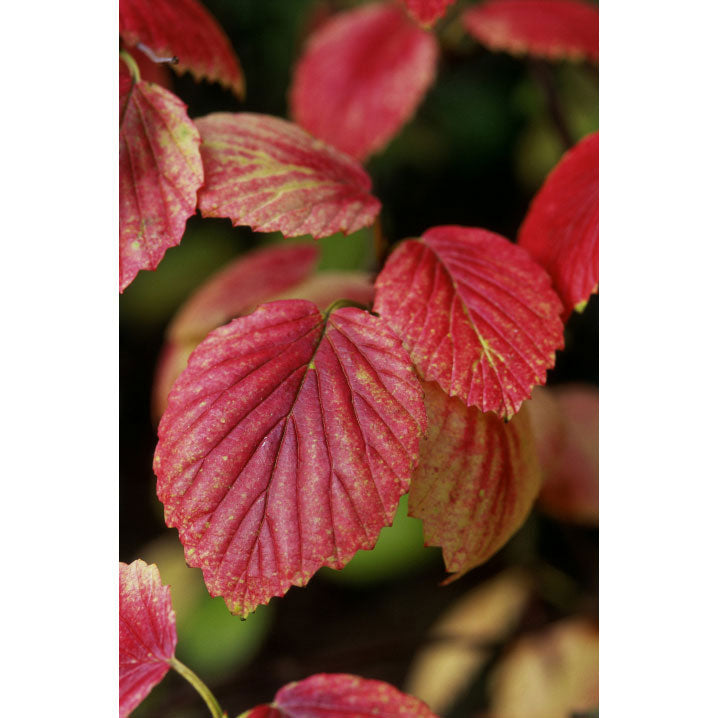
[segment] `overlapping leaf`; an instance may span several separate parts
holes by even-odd
[[[419,464],[412,479],[409,496],[409,514],[423,521],[425,542],[429,545],[441,545],[447,571],[454,573],[452,581],[485,561],[498,551],[523,523],[539,491],[540,475],[532,437],[530,421],[525,409],[507,423],[492,413],[483,414],[475,408],[466,406],[458,398],[451,398],[434,383],[425,383],[424,387],[429,426],[428,433],[421,445]]]
[[[358,272],[327,272],[310,276],[318,257],[318,250],[314,244],[282,244],[255,251],[241,257],[206,282],[180,309],[169,327],[167,341],[162,351],[155,378],[153,393],[153,413],[158,421],[164,411],[171,386],[186,366],[190,354],[209,332],[231,319],[248,313],[261,303],[282,299],[304,298],[324,309],[338,299],[349,299],[369,306],[373,299],[373,287],[367,274]]]
[[[419,240],[406,240],[394,251],[377,279],[375,309],[402,339],[423,380],[435,381],[451,396],[458,396],[468,405],[510,417],[530,395],[533,385],[545,383],[547,369],[553,367],[556,349],[563,347],[560,301],[551,288],[549,277],[524,250],[500,236],[484,230],[454,226],[432,228]]]
[[[599,516],[599,394],[596,388],[583,385],[565,385],[549,389],[537,389],[528,405],[534,431],[543,480],[538,502],[543,511],[560,520],[590,525],[597,525]]]
[[[588,60],[598,63],[599,49],[599,17],[597,7],[581,0],[490,0],[467,10],[463,17],[464,25],[473,36],[493,50],[504,51],[519,55],[527,54],[552,59]]]
[[[437,20],[444,15],[447,7],[452,4],[456,0],[403,0],[412,16],[423,25],[430,26]]]
[[[236,56],[226,35],[215,19],[198,0],[119,0],[119,25],[120,35],[125,43],[131,47],[141,43],[157,56],[167,58],[176,57],[178,62],[172,67],[181,73],[189,71],[197,80],[204,79],[219,82],[240,97],[244,95],[244,79]]]
[[[376,718],[437,718],[425,704],[412,696],[403,693],[391,685],[382,681],[367,679],[347,674],[316,674],[304,680],[288,684],[277,693],[273,703],[258,706],[244,713],[241,718]]]
[[[175,384],[160,425],[155,467],[167,525],[177,526],[189,565],[201,567],[211,595],[223,595],[231,611],[246,614],[293,585],[304,585],[321,566],[343,567],[357,550],[372,548],[382,527],[391,523],[400,497],[406,490],[417,459],[419,438],[427,425],[421,389],[399,340],[380,319],[355,308],[340,308],[326,318],[311,301],[287,300],[264,305],[248,316],[239,318],[211,333],[192,355],[188,367]]]
[[[185,105],[169,91],[141,80],[134,82],[123,64],[120,73],[120,154],[119,158],[120,278],[120,292],[127,288],[140,269],[155,269],[168,248],[180,243],[187,219],[196,212],[197,192],[204,178],[199,148],[200,139],[198,131],[187,115]]]
[[[380,3],[367,5],[338,15],[324,24],[312,35],[296,68],[290,93],[290,105],[294,119],[313,134],[358,159],[362,159],[383,148],[413,114],[435,77],[438,52],[436,39],[412,22],[398,5]]]
[[[598,287],[599,261],[599,137],[597,132],[586,137],[565,154],[549,175],[533,201],[519,232],[519,243],[551,274],[556,290],[564,304],[564,320],[576,308],[580,310]]]
[[[177,637],[169,587],[162,585],[157,565],[147,565],[143,560],[136,560],[130,565],[120,562],[119,567],[119,705],[121,718],[130,714],[149,693],[154,686],[159,683],[170,668],[169,662],[174,656]]]
[[[208,279],[187,301],[177,312],[168,329],[168,338],[177,341],[201,341],[209,331],[244,313],[273,296],[297,284],[309,276],[314,270],[319,257],[318,247],[312,243],[298,243],[272,246],[259,249],[242,256]]]
[[[207,180],[199,195],[199,209],[205,217],[229,217],[235,225],[248,225],[260,232],[280,231],[286,236],[310,234],[315,238],[327,236],[341,231],[348,234],[373,223],[380,207],[379,201],[370,194],[372,180],[356,161],[313,137],[296,125],[281,119],[265,115],[216,113],[196,120],[203,140],[201,150]]]

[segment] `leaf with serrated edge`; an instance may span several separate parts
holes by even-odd
[[[149,565],[138,559],[131,564],[119,563],[119,710],[121,718],[129,715],[162,679],[170,668],[169,661],[173,658],[177,641],[174,612],[172,608],[169,586],[162,585],[157,565]]]
[[[568,319],[574,308],[581,308],[593,293],[598,292],[599,258],[599,136],[597,132],[587,136],[565,154],[549,175],[532,202],[528,213],[519,231],[519,245],[525,248],[551,275],[556,289],[564,304],[564,320]]]
[[[532,386],[545,383],[547,370],[555,363],[555,351],[563,346],[563,326],[560,319],[561,303],[551,288],[549,276],[524,250],[500,236],[485,230],[454,226],[446,226],[429,229],[420,240],[406,240],[393,252],[376,281],[375,310],[386,319],[402,340],[423,379],[436,382],[451,396],[458,396],[468,405],[510,417],[530,395]]]
[[[187,115],[184,103],[169,91],[141,80],[133,85],[131,76],[122,63],[120,74],[119,201],[120,236],[120,291],[124,290],[142,269],[155,270],[167,249],[178,244],[184,232],[187,219],[196,212],[198,188],[202,185],[204,175],[199,149],[200,139],[198,131]]]
[[[409,514],[423,521],[425,542],[429,545],[441,546],[447,571],[454,573],[449,580],[454,580],[485,561],[498,551],[524,522],[539,491],[540,475],[528,416],[525,409],[507,423],[491,413],[484,414],[463,404],[459,399],[450,397],[433,382],[423,384],[429,427],[427,435],[421,443],[419,464],[412,478],[409,496]]]
[[[205,337],[207,333],[230,320],[253,309],[258,305],[308,278],[315,269],[319,258],[319,249],[315,243],[284,243],[258,249],[242,255],[212,276],[198,288],[180,308],[172,320],[167,332],[169,338],[176,341],[194,341],[195,345]]]
[[[263,232],[281,231],[285,236],[312,235],[315,239],[339,232],[349,234],[373,223],[380,208],[380,202],[370,194],[371,180],[363,168],[353,159],[318,140],[293,123],[272,116],[247,113],[215,113],[196,120],[202,139],[201,153],[205,168],[206,182],[199,195],[199,208],[204,217],[229,217],[235,225],[250,225],[253,230]]]
[[[226,35],[214,17],[196,0],[119,0],[119,29],[121,38],[128,46],[133,47],[141,43],[159,57],[176,57],[178,61],[171,66],[179,73],[189,72],[198,80],[205,79],[218,82],[229,89],[241,98],[244,94],[244,79],[238,60]]]
[[[190,354],[207,333],[233,318],[250,313],[259,304],[280,299],[308,299],[324,309],[336,300],[347,299],[369,306],[373,300],[373,286],[367,274],[360,272],[323,272],[310,277],[319,253],[315,244],[281,244],[255,251],[241,257],[209,279],[180,309],[168,328],[168,339],[159,359],[153,390],[153,414],[158,421],[166,407],[167,399],[173,383],[185,368]]]
[[[313,303],[301,299],[273,302],[212,332],[192,354],[187,368],[174,385],[160,427],[154,466],[168,526],[177,526],[189,565],[201,568],[211,595],[222,595],[231,611],[245,615],[295,585],[304,585],[321,566],[343,567],[358,549],[372,549],[382,528],[392,522],[400,496],[405,493],[418,456],[419,439],[427,425],[421,388],[401,343],[381,319],[356,308],[338,308],[326,318]]]
[[[444,15],[447,7],[455,2],[455,0],[403,0],[411,15],[420,23],[426,26],[430,26]]]
[[[242,718],[437,718],[427,706],[416,698],[400,691],[388,683],[347,674],[316,674],[301,681],[288,684],[278,691],[273,703],[258,706],[242,714]]]
[[[383,148],[413,114],[435,78],[439,46],[434,36],[417,26],[398,5],[380,3],[367,5],[339,14],[324,24],[311,36],[295,71],[290,94],[291,113],[294,119],[313,134],[358,159],[362,159]]]
[[[504,51],[517,55],[527,54],[552,60],[566,59],[571,60],[589,60],[597,64],[599,55],[599,16],[597,7],[578,0],[491,0],[468,9],[463,16],[463,22],[468,32],[491,49],[497,51]]]

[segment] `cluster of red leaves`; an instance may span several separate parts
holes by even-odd
[[[442,16],[453,0],[405,0],[406,12],[397,3],[377,2],[338,14],[313,32],[295,69],[290,95],[291,112],[299,126],[277,118],[246,113],[213,115],[192,122],[183,103],[169,91],[147,80],[163,81],[146,56],[178,59],[173,69],[218,82],[242,97],[245,85],[239,63],[224,32],[197,0],[120,0],[120,36],[131,57],[120,68],[120,292],[130,284],[140,269],[155,269],[169,247],[179,244],[188,218],[199,209],[203,216],[224,217],[262,232],[279,231],[288,236],[310,234],[316,238],[339,232],[350,233],[373,222],[381,206],[370,193],[371,181],[358,162],[383,148],[412,116],[436,77],[439,49],[436,37],[426,29]],[[595,8],[577,0],[494,0],[466,10],[462,18],[469,33],[492,49],[569,59],[598,59],[598,15]]]
[[[410,513],[424,520],[427,541],[442,546],[448,570],[459,576],[497,551],[523,521],[540,489],[529,422],[520,416],[506,424],[545,379],[563,342],[563,321],[597,287],[597,138],[594,134],[566,155],[534,200],[516,244],[485,230],[455,226],[437,227],[399,244],[372,285],[367,277],[310,278],[316,254],[306,246],[276,248],[245,257],[209,283],[183,310],[171,327],[158,373],[154,402],[161,419],[155,467],[167,524],[178,528],[189,565],[201,567],[211,594],[223,596],[231,610],[244,614],[294,585],[304,585],[321,566],[343,567],[359,548],[371,548],[411,484]],[[121,79],[121,288],[142,268],[155,268],[167,247],[179,242],[187,218],[199,209],[203,216],[225,217],[258,231],[318,237],[371,225],[380,209],[368,175],[357,161],[382,148],[413,113],[436,76],[437,38],[415,22],[430,26],[452,3],[407,1],[408,14],[396,3],[374,3],[341,13],[314,30],[297,65],[290,94],[291,111],[298,123],[250,113],[208,115],[192,123],[178,97],[124,69]],[[192,0],[154,6],[122,0],[121,35],[126,47],[183,57],[181,67],[240,92],[239,67],[216,23]],[[574,46],[592,33],[594,16],[575,0],[498,0],[467,11],[463,21],[492,47],[543,54],[577,56]],[[545,29],[530,38],[522,37],[526,18],[539,10],[545,15]],[[322,309],[338,298],[353,299],[376,313],[353,308]],[[497,31],[499,15],[509,24]]]
[[[359,549],[372,549],[382,528],[392,522],[400,497],[408,492],[410,514],[423,520],[427,543],[441,546],[451,581],[492,556],[521,525],[548,476],[541,499],[549,511],[571,518],[588,511],[585,486],[568,485],[559,468],[578,443],[560,420],[561,451],[549,452],[540,436],[537,457],[530,417],[521,407],[553,366],[568,315],[583,306],[598,284],[598,133],[569,150],[536,196],[515,242],[480,228],[438,226],[398,244],[374,282],[361,274],[314,275],[317,252],[311,245],[282,245],[247,255],[210,280],[182,309],[170,328],[157,375],[154,402],[160,420],[154,465],[167,525],[178,529],[188,564],[202,569],[210,594],[223,596],[231,611],[245,615],[296,585],[304,585],[322,565],[341,569]],[[120,0],[120,33],[126,53],[120,71],[120,291],[143,269],[155,269],[168,247],[178,244],[189,216],[227,217],[256,231],[320,237],[372,225],[380,209],[361,161],[383,148],[411,117],[436,77],[438,41],[428,29],[445,13],[453,0],[409,0],[368,4],[335,16],[314,30],[296,67],[290,94],[292,121],[250,113],[214,114],[191,121],[182,102],[168,89],[145,79],[146,57],[177,56],[176,70],[219,82],[240,96],[245,89],[239,64],[224,33],[197,0]],[[463,26],[491,49],[597,62],[597,11],[577,0],[492,0],[464,12]],[[121,713],[126,716],[164,675],[175,653],[174,613],[155,567],[121,565]],[[384,684],[348,676],[319,675],[281,689],[273,704],[252,709],[250,716],[370,715],[388,703],[395,715],[432,715],[423,705]],[[565,412],[592,421],[593,413],[571,406]]]
[[[136,559],[131,565],[119,563],[119,625],[120,629],[119,652],[119,718],[127,717],[162,679],[172,665],[177,637],[169,587],[162,585],[157,567]],[[277,693],[272,703],[257,706],[242,714],[246,718],[371,718],[377,715],[402,717],[437,718],[422,701],[401,692],[387,683],[346,674],[316,674],[302,681],[288,684]]]

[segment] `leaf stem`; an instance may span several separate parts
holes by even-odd
[[[226,718],[227,714],[223,711],[214,695],[200,678],[190,669],[174,657],[170,659],[170,666],[186,679],[195,689],[203,699],[211,712],[213,718]]]
[[[140,71],[136,61],[126,50],[121,50],[119,54],[121,60],[123,60],[128,67],[132,76],[133,80],[133,84],[137,82],[141,79]]]
[[[325,310],[324,315],[325,319],[328,319],[332,312],[338,309],[349,307],[357,308],[372,313],[366,305],[350,299],[337,299]]]
[[[140,71],[135,59],[125,50],[121,50],[119,54],[121,60],[124,61],[128,68],[132,79],[130,89],[120,114],[119,126],[122,127],[129,105],[134,87],[141,78]]]

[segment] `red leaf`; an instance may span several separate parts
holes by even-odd
[[[560,520],[589,525],[598,525],[599,511],[599,401],[598,390],[590,386],[574,385],[565,385],[556,388],[537,390],[528,405],[534,431],[540,463],[544,479],[538,501],[544,512]]]
[[[403,0],[412,16],[421,24],[427,26],[431,26],[438,19],[443,16],[448,6],[452,4],[456,0]]]
[[[380,319],[355,308],[341,308],[325,318],[311,301],[289,300],[269,304],[212,332],[192,354],[188,367],[172,388],[167,409],[160,424],[155,468],[168,526],[177,526],[189,565],[202,568],[211,595],[222,595],[231,611],[247,614],[273,596],[283,595],[291,585],[304,585],[321,566],[343,567],[358,549],[373,548],[381,528],[391,523],[400,497],[405,492],[417,458],[419,438],[426,426],[421,388],[399,341]]]
[[[170,668],[169,661],[173,658],[177,639],[175,624],[175,614],[172,607],[169,587],[162,585],[157,565],[147,565],[143,560],[136,560],[131,565],[119,562],[119,710],[121,718],[130,714],[149,693],[154,686],[159,683]]]
[[[592,293],[597,292],[599,265],[599,138],[597,132],[586,137],[565,154],[549,175],[533,201],[519,232],[519,243],[551,274],[556,290],[564,304],[564,320],[568,319],[574,308],[581,310]]]
[[[447,571],[456,573],[449,580],[454,580],[485,561],[500,549],[524,522],[539,491],[540,475],[529,418],[524,409],[507,424],[494,414],[482,414],[476,408],[468,407],[456,398],[451,398],[434,383],[424,383],[429,430],[421,445],[419,464],[412,478],[409,496],[409,514],[423,521],[425,542],[429,545],[441,545]]]
[[[307,278],[315,269],[319,256],[319,250],[314,244],[306,243],[272,245],[241,256],[204,283],[177,312],[168,329],[168,337],[173,340],[181,341],[185,340],[199,342],[213,329],[242,314],[247,313],[263,302]]]
[[[370,4],[338,15],[324,24],[310,38],[296,69],[290,93],[291,112],[297,122],[313,134],[360,160],[383,148],[413,114],[435,77],[438,52],[437,39],[414,24],[399,7],[391,4]]]
[[[466,11],[463,17],[464,26],[473,36],[493,50],[509,52],[518,55],[527,54],[550,59],[590,60],[597,63],[599,54],[599,15],[596,6],[577,0],[490,0]]]
[[[315,266],[319,252],[314,244],[283,244],[258,250],[242,256],[206,282],[178,311],[168,330],[168,340],[162,351],[156,374],[153,392],[153,415],[159,420],[166,407],[168,395],[173,383],[185,368],[190,354],[209,332],[233,318],[250,313],[260,304],[279,299],[300,298],[310,300],[323,309],[338,299],[349,299],[369,306],[373,300],[373,287],[367,275],[359,272],[325,272],[309,277]]]
[[[341,231],[348,234],[373,223],[380,207],[379,201],[370,194],[371,179],[356,161],[319,141],[294,124],[271,116],[246,113],[237,114],[217,113],[196,120],[203,140],[201,149],[206,175],[206,183],[199,195],[199,208],[204,217],[229,217],[235,225],[249,225],[256,231],[266,232],[279,231],[288,236],[311,234],[315,239]]]
[[[430,228],[420,240],[406,240],[393,252],[376,281],[375,310],[386,319],[402,340],[423,379],[436,382],[451,396],[458,396],[469,405],[510,417],[530,395],[533,385],[545,383],[546,371],[554,365],[555,351],[563,346],[560,302],[550,286],[549,278],[524,250],[500,236],[485,230],[454,226]]]
[[[374,718],[378,717],[389,718],[437,718],[425,704],[412,696],[403,693],[388,683],[345,674],[316,674],[304,680],[288,684],[277,693],[273,703],[258,706],[244,713],[241,718]]]
[[[198,189],[204,180],[199,147],[199,133],[186,113],[186,106],[172,93],[158,86],[140,80],[134,85],[127,69],[120,72],[120,153],[119,157],[120,223],[120,292],[127,287],[141,269],[155,269],[168,249],[181,241],[187,218],[195,213]]]
[[[196,80],[205,79],[219,82],[240,97],[244,95],[244,80],[237,58],[225,33],[211,14],[196,0],[120,0],[119,13],[119,30],[123,41],[131,47],[141,43],[157,55],[163,57],[178,57],[178,63],[172,66],[180,73],[190,72]]]

